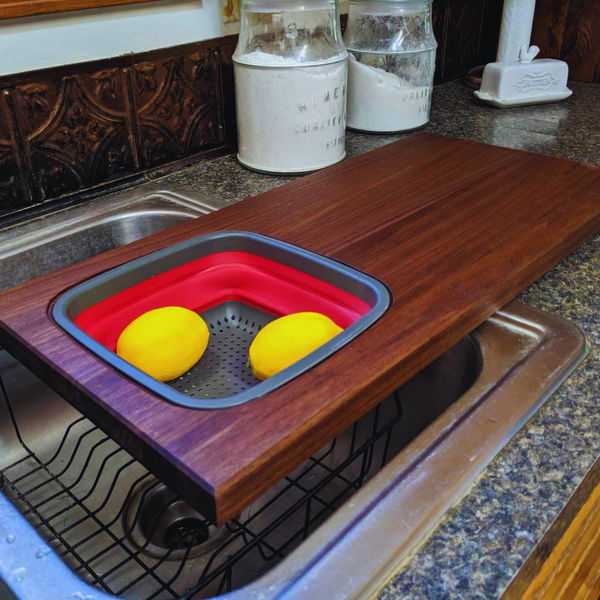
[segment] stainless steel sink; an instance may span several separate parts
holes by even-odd
[[[98,600],[111,594],[126,598],[209,598],[226,592],[228,598],[364,598],[376,592],[424,539],[451,505],[459,500],[490,460],[585,356],[587,348],[580,330],[556,317],[513,303],[480,326],[301,466],[224,527],[218,529],[172,493],[120,447],[4,351],[0,353],[0,569],[0,596],[30,599],[70,598]],[[216,204],[153,187],[117,198],[60,213],[0,233],[0,268],[3,289],[220,207]]]
[[[226,206],[226,202],[196,197],[192,199],[184,191],[173,188],[164,191],[159,184],[154,183],[87,204],[59,211],[4,230],[0,230],[0,291],[57,270],[114,248],[137,240],[167,228]]]

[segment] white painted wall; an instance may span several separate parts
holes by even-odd
[[[112,57],[134,52],[139,52],[210,39],[239,32],[239,23],[223,24],[222,0],[159,0],[148,3],[79,11],[16,19],[0,20],[0,76],[74,63]],[[340,12],[347,13],[348,0],[340,0]]]
[[[222,0],[160,0],[144,4],[80,11],[0,21],[0,75],[22,72],[43,68],[116,56],[128,53],[145,51],[213,38],[239,32],[239,24],[223,24],[222,13]]]

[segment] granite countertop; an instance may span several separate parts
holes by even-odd
[[[435,87],[432,100],[431,122],[422,130],[446,135],[583,162],[600,165],[600,132],[598,126],[600,115],[600,85],[594,84],[570,83],[575,95],[561,103],[502,110],[476,105],[473,101],[472,90],[457,81]],[[239,165],[235,156],[231,155],[191,166],[162,178],[160,182],[175,184],[234,203],[293,181],[294,177],[283,177],[254,173]],[[412,134],[376,135],[347,132],[346,146],[348,159]]]
[[[498,598],[600,454],[600,354],[592,351],[591,355],[508,444],[482,474],[466,496],[449,511],[439,526],[381,594],[380,599],[413,598],[441,599]],[[502,110],[475,105],[471,90],[457,82],[436,87],[433,95],[432,118],[427,131],[594,164],[600,166],[600,85],[571,83],[575,95],[562,103]],[[600,238],[599,234],[575,252],[519,296],[519,301],[561,316],[578,325],[585,333],[592,346],[600,345]],[[177,185],[233,203],[289,182],[291,178],[262,175],[247,171],[238,164],[233,155],[192,166],[163,178],[161,182]],[[349,133],[347,139],[348,156],[357,155],[405,136],[378,136]]]

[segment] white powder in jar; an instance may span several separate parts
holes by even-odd
[[[254,51],[234,60],[238,131],[239,159],[242,164],[257,171],[290,173],[312,171],[329,166],[343,159],[345,155],[345,125],[347,74],[347,61],[344,54],[339,58],[316,62],[307,66],[290,58]]]
[[[429,121],[431,88],[427,86],[416,87],[400,79],[396,74],[359,62],[351,53],[349,57],[347,123],[349,128],[363,131],[380,132],[393,132],[413,129],[423,126]]]

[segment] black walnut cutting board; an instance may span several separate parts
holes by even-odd
[[[387,395],[491,315],[600,229],[600,168],[432,134],[420,133],[222,210],[165,231],[0,294],[0,344],[117,441],[176,492],[216,523],[227,521]],[[103,271],[191,237],[223,229],[249,230],[285,240],[350,264],[383,280],[395,295],[392,307],[375,325],[324,363],[265,397],[240,407],[215,411],[190,410],[167,403],[104,364],[56,326],[49,315],[50,305],[64,290]]]

